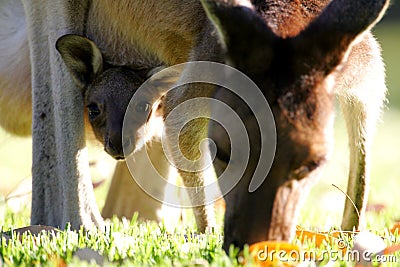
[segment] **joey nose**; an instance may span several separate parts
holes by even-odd
[[[118,160],[121,160],[125,158],[124,156],[122,144],[122,139],[120,135],[119,138],[116,136],[110,136],[106,141],[105,148],[106,152],[114,158]]]

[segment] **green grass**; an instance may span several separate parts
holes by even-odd
[[[76,256],[75,252],[80,249],[89,248],[96,252],[102,260],[104,266],[238,266],[242,264],[252,267],[253,261],[246,246],[243,254],[238,255],[238,251],[232,248],[228,256],[221,248],[222,242],[222,236],[220,232],[198,235],[193,232],[193,225],[185,226],[179,226],[172,232],[168,232],[162,223],[148,222],[138,222],[136,216],[130,220],[124,220],[120,221],[116,219],[108,222],[106,227],[101,231],[94,229],[87,231],[82,230],[72,231],[66,226],[65,230],[54,233],[43,233],[38,236],[32,236],[26,233],[21,235],[13,234],[12,230],[29,222],[29,208],[16,214],[6,210],[6,220],[0,223],[3,231],[12,237],[11,241],[2,240],[0,244],[0,265],[13,266],[63,266],[67,264],[71,266],[97,266],[93,259],[91,263]],[[318,248],[313,240],[309,240],[301,244],[299,239],[293,242],[301,247],[306,251],[317,253],[320,266],[323,266],[331,260],[337,259],[335,254],[338,250],[337,241],[324,243]],[[382,237],[387,246],[400,241],[399,236],[391,234],[386,227],[371,231]],[[369,221],[388,220],[389,224],[394,223],[387,218],[393,218],[389,211],[385,211],[379,214],[369,214]],[[353,266],[353,262],[349,262],[344,258],[337,261],[332,262],[333,266]],[[352,236],[342,235],[339,240],[343,240],[350,248],[353,244]],[[400,262],[385,263],[383,266],[400,266]],[[310,216],[319,216],[312,210],[308,212]],[[393,255],[400,259],[400,252]]]
[[[109,222],[103,232],[95,229],[87,231],[82,230],[75,232],[67,228],[54,234],[42,234],[38,237],[26,234],[14,236],[8,244],[4,239],[0,245],[0,267],[2,260],[6,265],[15,266],[27,266],[34,265],[53,266],[62,260],[73,265],[80,265],[84,263],[72,255],[77,249],[90,248],[102,255],[106,265],[131,266],[190,266],[198,264],[213,266],[226,266],[237,265],[236,255],[233,250],[229,258],[221,248],[222,237],[220,233],[213,233],[202,235],[195,235],[191,228],[179,227],[172,233],[168,233],[164,225],[153,222],[139,223],[135,217],[130,221],[125,220],[119,221],[115,219]],[[14,228],[19,225],[26,225],[29,217],[29,212],[23,211],[16,218],[12,213],[8,214],[6,222],[1,222],[4,231],[11,236]]]

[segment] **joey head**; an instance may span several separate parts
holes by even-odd
[[[137,70],[133,70],[127,67],[119,66],[112,66],[104,62],[101,52],[97,46],[90,40],[82,36],[76,35],[63,35],[57,42],[56,46],[62,57],[73,79],[77,85],[82,91],[87,112],[87,116],[96,138],[104,145],[105,151],[115,159],[120,160],[125,158],[124,151],[128,155],[137,150],[146,142],[146,136],[144,126],[149,119],[151,114],[155,114],[156,110],[161,110],[153,92],[145,92],[141,91],[139,96],[135,97],[135,101],[129,110],[130,114],[129,127],[129,136],[122,136],[124,118],[129,104],[133,96],[152,71],[151,69]],[[151,113],[153,105],[157,105],[155,112]]]

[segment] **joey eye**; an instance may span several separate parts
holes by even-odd
[[[89,119],[92,120],[96,119],[100,114],[101,113],[100,109],[97,104],[92,103],[87,106],[88,111]]]
[[[150,105],[148,102],[142,101],[143,102],[139,102],[135,107],[135,110],[138,112],[142,113],[147,112],[149,111],[151,106]]]

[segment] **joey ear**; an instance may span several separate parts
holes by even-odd
[[[74,80],[77,83],[78,87],[83,88],[92,82],[97,75],[102,71],[103,65],[103,58],[101,52],[94,42],[80,35],[69,34],[61,37],[57,40],[56,44],[56,48],[59,52],[62,58]]]
[[[297,37],[293,38],[293,46],[302,61],[306,62],[308,66],[313,66],[325,71],[329,72],[340,63],[346,53],[351,45],[360,35],[374,26],[382,17],[389,4],[389,0],[334,0],[329,3],[318,17],[302,32]]]
[[[228,58],[236,67],[249,73],[265,70],[269,65],[272,60],[273,53],[272,50],[273,42],[278,38],[254,10],[250,2],[246,5],[243,5],[244,1],[239,1],[240,5],[233,3],[226,3],[219,0],[201,0],[203,6],[209,19],[213,22],[218,31],[224,48],[225,48]]]

